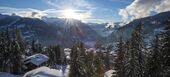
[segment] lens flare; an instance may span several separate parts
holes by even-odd
[[[76,11],[77,10],[71,9],[65,9],[63,13],[64,14],[64,18],[72,19],[83,20],[83,18],[84,16]]]

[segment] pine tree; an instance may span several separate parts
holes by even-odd
[[[31,50],[30,55],[36,54],[39,53],[43,53],[43,48],[42,44],[37,41],[34,39],[32,39],[31,46]]]
[[[111,53],[112,49],[112,45],[108,45],[110,46],[106,47],[105,51],[106,51],[104,56],[104,60],[105,70],[110,70],[112,66],[110,65],[112,65],[111,58],[112,60],[111,55],[112,57]]]
[[[92,51],[88,51],[86,57],[85,56],[86,61],[85,59],[85,63],[86,69],[85,67],[86,71],[86,77],[95,77],[95,72],[96,74],[95,67],[95,54],[93,50]]]
[[[0,52],[1,50],[0,55],[0,67],[1,71],[4,71],[4,60],[6,60],[6,57],[4,56],[6,52],[5,51],[6,46],[5,41],[5,32],[1,32],[0,39]]]
[[[143,50],[144,46],[143,35],[143,26],[141,22],[134,30],[132,33],[132,35],[130,41],[130,47],[128,51],[129,53],[129,58],[126,68],[127,69],[126,72],[127,77],[143,77],[144,75],[144,65],[145,63]]]
[[[53,66],[55,63],[55,59],[56,59],[54,51],[52,50],[52,46],[50,46],[46,49],[48,50],[46,51],[49,58],[48,62],[48,66]]]
[[[169,17],[165,24],[166,24],[166,28],[165,29],[166,31],[163,35],[163,40],[162,38],[163,44],[162,50],[163,54],[163,62],[164,72],[165,72],[164,76],[168,76],[166,77],[170,76],[170,17]]]
[[[57,64],[61,64],[62,63],[61,60],[62,62],[61,54],[61,50],[59,45],[57,46],[53,46],[55,47],[51,50],[53,50],[55,54],[55,59],[56,57],[55,62]]]
[[[104,77],[104,70],[105,72],[104,67],[103,60],[101,58],[100,54],[101,54],[103,53],[98,53],[97,55],[96,53],[95,60],[95,76],[93,77]]]
[[[19,42],[23,40],[19,39],[20,33],[17,33],[17,29],[15,32],[13,32],[13,35],[9,35],[12,34],[12,33],[9,32],[7,28],[6,32],[2,32],[1,36],[2,36],[0,39],[1,50],[2,50],[0,57],[1,57],[1,71],[8,72],[16,74],[19,74],[21,71],[22,55],[24,54],[22,54],[24,51],[24,47],[23,49],[21,44],[20,46],[21,43]]]
[[[22,65],[23,59],[22,58],[24,50],[24,48],[23,43],[24,45],[22,38],[21,39],[21,34],[19,30],[14,30],[16,31],[12,34],[14,34],[12,38],[11,36],[11,40],[10,49],[9,51],[11,56],[9,59],[10,62],[9,62],[11,69],[11,71],[9,72],[16,74],[20,74],[22,70],[20,69],[22,69]]]
[[[77,46],[73,46],[71,50],[70,58],[71,58],[70,64],[70,68],[69,77],[84,77],[81,73],[79,69],[81,65],[79,63],[79,54],[78,47]]]
[[[62,53],[59,45],[55,46],[52,46],[48,47],[46,53],[47,51],[47,55],[48,55],[50,59],[49,60],[49,66],[52,66],[56,64],[58,65],[62,64]]]
[[[6,72],[10,72],[10,68],[11,70],[10,65],[11,57],[8,56],[12,56],[9,54],[11,54],[11,50],[12,44],[11,46],[11,41],[8,29],[4,32],[2,32],[2,42],[1,40],[2,48],[2,71]]]
[[[89,56],[94,54],[90,53],[92,54],[87,54],[86,51],[85,47],[84,49],[84,44],[82,42],[78,42],[71,50],[71,54],[70,55],[71,59],[70,64],[70,71],[71,71],[69,75],[72,77],[75,76],[73,77],[93,77],[94,70],[93,72],[94,68],[93,70],[94,67],[93,64],[93,57]],[[75,75],[74,73],[76,73],[76,76]],[[92,61],[90,61],[91,59]],[[87,64],[88,63],[90,64]]]
[[[34,38],[31,43],[31,55],[35,54],[37,51],[35,40]]]
[[[43,53],[43,49],[42,51],[43,48],[41,44],[39,43],[40,44],[36,44],[37,52],[38,53]]]
[[[22,36],[21,30],[17,29],[16,28],[15,33],[16,38],[15,38],[18,43],[19,46],[21,51],[22,51],[23,54],[26,54],[25,49],[26,49],[26,45],[24,40]]]
[[[154,40],[153,43],[152,47],[151,48],[150,53],[147,54],[149,54],[148,58],[147,67],[146,75],[144,76],[149,77],[164,77],[161,75],[163,70],[162,65],[163,58],[161,48],[162,50],[162,45],[161,41],[159,37],[159,35],[156,35]]]
[[[121,37],[120,40],[118,44],[117,45],[117,51],[116,49],[117,56],[115,60],[115,69],[117,72],[117,76],[120,77],[125,77],[125,45]]]
[[[78,60],[79,64],[81,65],[79,69],[80,69],[81,75],[83,75],[85,77],[88,75],[87,71],[88,69],[86,63],[87,59],[86,61],[86,55],[87,57],[84,45],[82,42],[78,42],[77,45],[78,49],[77,49],[79,54],[78,57],[79,55]]]
[[[20,46],[19,45],[18,41],[14,39],[12,42],[12,48],[11,53],[13,54],[10,54],[14,56],[11,56],[12,60],[11,59],[12,69],[12,73],[17,74],[19,74],[21,72],[22,62],[22,54],[23,56],[22,52],[24,51],[22,51]]]

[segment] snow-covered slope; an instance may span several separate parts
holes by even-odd
[[[118,41],[119,37],[122,36],[126,41],[129,37],[130,38],[132,32],[137,25],[139,25],[140,22],[142,22],[144,26],[144,33],[146,38],[152,37],[154,35],[155,31],[156,31],[160,30],[159,31],[164,29],[165,26],[164,21],[165,21],[169,18],[167,17],[170,17],[170,11],[166,11],[168,12],[164,12],[157,14],[156,15],[143,18],[137,19],[124,26],[121,27],[114,30],[111,35],[108,36],[107,41],[110,42],[114,42]]]
[[[0,77],[23,77],[19,75],[15,75],[8,73],[4,72],[0,72]]]
[[[63,77],[62,72],[58,70],[54,69],[51,69],[47,67],[44,66],[33,70],[26,73],[23,77]]]
[[[97,24],[99,23],[87,23],[89,26],[99,34],[104,37],[106,37],[112,33],[112,29],[110,29],[106,28],[107,24],[108,23]]]

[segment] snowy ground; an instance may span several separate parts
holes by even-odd
[[[26,73],[25,74],[24,76],[14,75],[9,73],[1,72],[0,73],[0,77],[68,77],[69,71],[69,67],[68,65],[64,73],[62,70],[61,68],[61,70],[53,69],[49,68],[45,66],[42,66],[42,67],[35,69]],[[112,77],[113,73],[114,72],[116,72],[114,70],[110,70],[106,72],[104,76],[105,77]]]
[[[104,77],[111,77],[116,75],[112,73],[116,71],[114,70],[108,70],[110,71],[106,71]]]
[[[10,74],[11,73],[1,72],[0,73],[0,77],[22,77],[22,76]]]
[[[47,67],[44,66],[33,70],[26,73],[23,77],[69,77],[67,76],[68,74],[68,70],[65,70],[67,71],[63,74],[62,70],[51,69]]]
[[[62,67],[63,67],[66,68],[63,66],[60,66],[60,69],[52,69],[45,66],[41,66],[43,67],[40,67],[36,69],[30,71],[24,74],[26,75],[23,76],[19,75],[15,75],[8,73],[4,72],[0,72],[0,77],[68,77],[69,67],[68,65],[65,70],[62,69]]]

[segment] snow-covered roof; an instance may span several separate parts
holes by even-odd
[[[104,77],[111,77],[116,75],[112,73],[117,71],[113,70],[108,70],[107,72],[106,70]]]
[[[65,53],[66,52],[70,52],[72,50],[69,48],[64,48]]]
[[[32,63],[38,66],[47,61],[48,61],[49,58],[45,55],[41,54],[37,54],[27,57],[24,63],[26,64],[31,62]]]
[[[33,70],[26,73],[23,77],[62,77],[62,75],[61,71],[55,69],[51,69],[47,67],[44,66]]]

